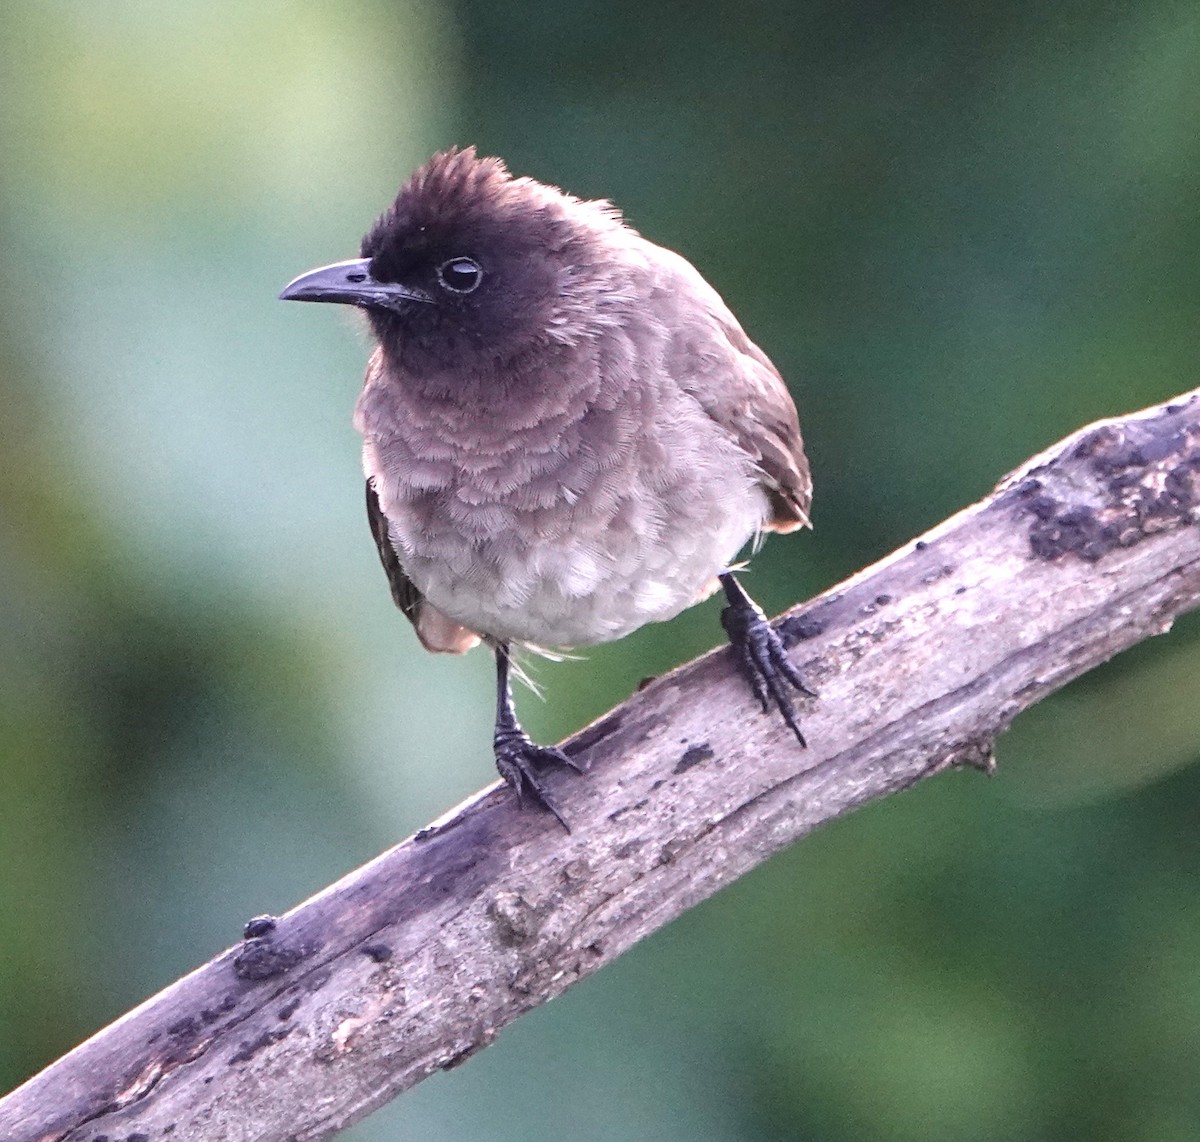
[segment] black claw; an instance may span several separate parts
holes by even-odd
[[[506,783],[512,788],[520,805],[528,803],[541,807],[551,812],[569,834],[570,827],[549,794],[540,776],[542,771],[558,766],[564,766],[582,774],[585,768],[558,748],[541,746],[533,742],[517,722],[509,679],[508,648],[502,644],[496,649],[497,673],[497,717],[494,738],[494,753],[497,769]]]
[[[539,806],[551,812],[567,832],[572,831],[540,778],[539,773],[554,766],[566,766],[577,772],[583,772],[582,767],[559,749],[536,745],[521,729],[506,729],[497,732],[494,742],[494,751],[497,768],[505,782],[512,788],[520,805],[531,804]]]
[[[721,614],[721,622],[731,643],[739,669],[765,713],[770,712],[772,701],[802,747],[807,744],[799,725],[789,686],[809,697],[817,696],[805,684],[798,670],[790,660],[780,638],[763,613],[730,573],[720,576],[728,602]]]

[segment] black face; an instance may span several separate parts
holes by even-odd
[[[387,358],[412,376],[483,374],[549,342],[569,340],[587,323],[592,294],[582,279],[595,277],[607,260],[591,239],[592,215],[572,214],[576,200],[526,179],[512,179],[499,160],[478,158],[471,148],[442,152],[417,171],[362,241],[361,259],[328,266],[295,279],[280,296],[289,299],[353,304],[365,310]]]
[[[539,242],[537,218],[510,219],[503,223],[396,227],[397,218],[386,216],[363,240],[362,251],[371,280],[401,288],[405,295],[399,304],[367,305],[369,318],[385,350],[410,367],[451,367],[457,362],[475,365],[480,357],[503,360],[539,338],[539,323],[548,322],[559,277],[545,242]]]

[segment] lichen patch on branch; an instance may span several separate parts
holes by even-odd
[[[1071,555],[1088,562],[1097,562],[1114,549],[1133,547],[1150,535],[1194,523],[1200,515],[1200,401],[1195,398],[1161,407],[1148,416],[1101,424],[1082,431],[1057,458],[1057,463],[1027,468],[1011,489],[1023,512],[1034,516],[1028,535],[1033,556],[1050,562]]]

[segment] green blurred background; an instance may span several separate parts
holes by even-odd
[[[6,1090],[105,1022],[234,941],[248,915],[286,909],[491,779],[489,657],[429,658],[392,607],[363,518],[357,440],[349,421],[368,344],[346,312],[277,303],[282,283],[307,267],[346,256],[413,166],[453,141],[505,156],[514,170],[619,203],[637,228],[695,261],[794,385],[816,474],[815,533],[771,542],[753,567],[753,591],[773,612],[832,583],[984,494],[1007,469],[1086,421],[1153,403],[1195,385],[1200,298],[1200,10],[1195,3],[636,3],[419,0],[347,4],[6,0],[0,48],[0,1086]],[[474,1140],[1047,1139],[1193,1140],[1200,1136],[1200,766],[1200,624],[1184,621],[1025,716],[1000,743],[998,779],[952,774],[823,830],[511,1030],[467,1066],[425,1083],[347,1134],[354,1142],[415,1137]],[[638,681],[717,642],[713,604],[576,661],[536,669],[551,701],[521,700],[530,730],[556,740],[627,695]]]

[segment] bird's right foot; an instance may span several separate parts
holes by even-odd
[[[519,804],[531,803],[549,811],[569,833],[570,828],[545,786],[541,774],[554,767],[565,766],[581,774],[585,769],[558,748],[536,745],[519,726],[497,727],[494,738],[494,752],[497,769],[502,777],[515,793]]]

